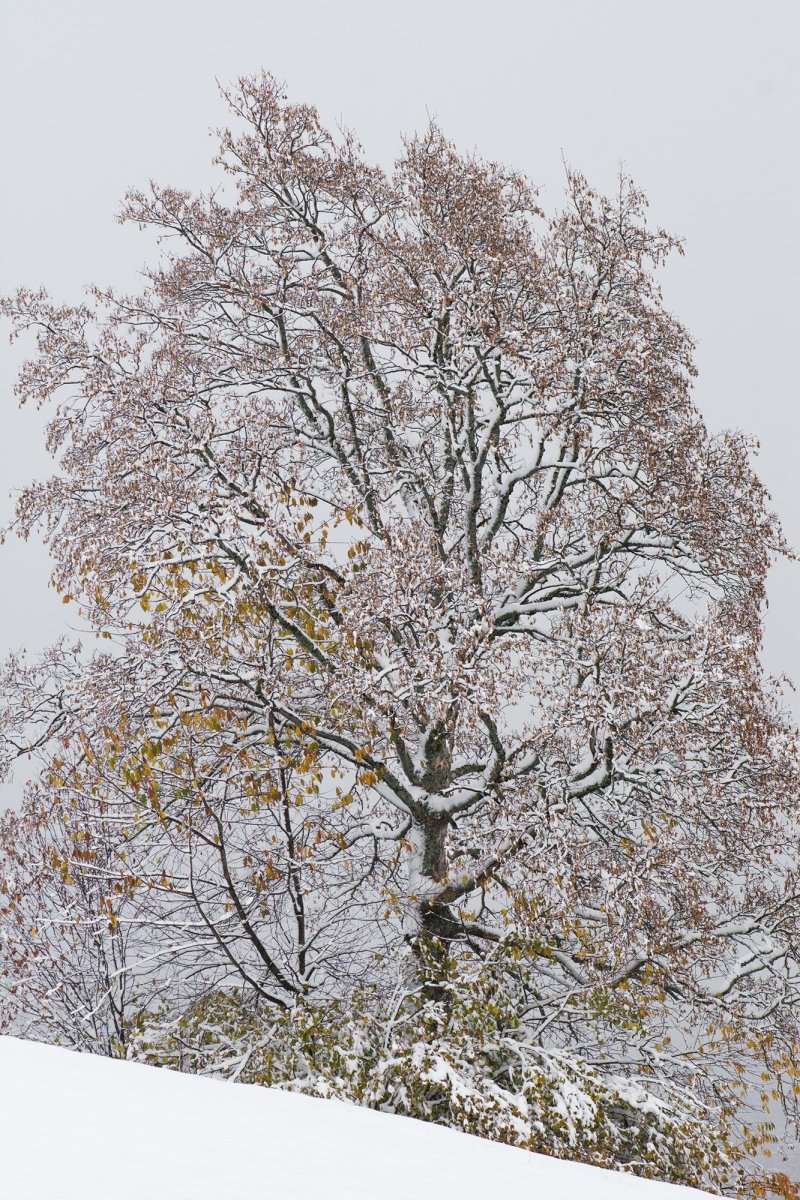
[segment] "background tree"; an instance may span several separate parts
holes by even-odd
[[[19,529],[45,525],[54,552],[56,583],[113,649],[71,669],[43,700],[19,663],[8,669],[5,726],[10,752],[60,737],[70,770],[48,795],[54,805],[89,796],[86,828],[103,843],[104,892],[133,878],[143,956],[160,962],[159,995],[166,1012],[240,988],[242,1004],[293,1013],[373,988],[380,1008],[401,988],[447,1021],[472,970],[487,970],[513,1002],[515,1042],[594,1071],[618,1099],[632,1086],[618,1129],[639,1120],[639,1149],[615,1153],[636,1170],[649,1170],[643,1113],[681,1097],[698,1122],[732,1118],[739,1080],[792,1068],[797,1035],[796,742],[758,665],[765,572],[782,539],[740,434],[709,436],[691,399],[691,339],[663,306],[652,272],[678,243],[645,223],[645,200],[626,178],[610,200],[570,172],[566,210],[546,221],[526,179],[497,165],[458,155],[436,127],[408,142],[392,176],[366,164],[352,135],[331,136],[310,107],[289,105],[270,77],[243,81],[229,99],[244,132],[222,134],[220,189],[197,198],[167,187],[129,196],[123,216],[169,239],[140,296],[95,292],[91,307],[59,308],[42,293],[21,293],[4,305],[19,329],[36,328],[39,351],[20,379],[21,399],[56,403],[48,438],[61,470],[20,499]],[[602,1137],[589,1126],[558,1145],[597,1158]],[[653,1152],[654,1171],[701,1179],[711,1160],[680,1167]],[[496,1077],[511,1095],[517,1085],[505,1041]],[[537,1120],[528,1100],[517,1116],[534,1146]]]

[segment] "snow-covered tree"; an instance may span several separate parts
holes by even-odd
[[[65,308],[32,291],[5,302],[18,330],[36,329],[39,351],[20,377],[21,399],[54,404],[48,440],[60,469],[20,498],[18,529],[45,528],[54,554],[56,585],[110,648],[93,658],[61,648],[44,668],[8,664],[4,724],[8,760],[36,745],[46,772],[13,837],[58,808],[66,834],[51,850],[60,878],[91,880],[101,920],[132,932],[121,971],[145,995],[137,1024],[182,1021],[233,994],[248,1012],[296,1013],[374,988],[381,1012],[399,990],[440,1015],[458,1009],[477,964],[494,964],[516,1012],[492,1085],[514,1092],[509,1045],[517,1044],[523,1079],[540,1053],[568,1077],[574,1063],[641,1113],[693,1111],[699,1129],[732,1119],[739,1081],[792,1071],[798,1029],[797,760],[795,736],[758,664],[765,572],[782,539],[741,434],[709,435],[691,398],[692,340],[663,306],[653,272],[679,243],[645,223],[645,199],[626,178],[609,200],[570,172],[565,210],[547,220],[523,176],[456,151],[435,126],[409,142],[392,175],[368,164],[351,135],[327,133],[312,108],[288,104],[270,77],[244,80],[229,99],[242,131],[222,133],[220,188],[197,197],[168,187],[129,196],[123,217],[162,234],[164,250],[141,295],[95,291],[86,307]],[[14,913],[37,905],[6,884]]]

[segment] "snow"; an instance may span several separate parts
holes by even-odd
[[[280,1091],[187,1076],[138,1064],[73,1053],[64,1049],[0,1037],[0,1194],[10,1200],[157,1200],[264,1200],[285,1196],[297,1200],[547,1200],[688,1200],[705,1194],[545,1157],[409,1119]]]

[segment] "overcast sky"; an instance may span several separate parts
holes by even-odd
[[[124,189],[154,179],[194,189],[212,184],[210,129],[226,119],[216,84],[265,67],[285,80],[290,97],[315,103],[327,122],[343,121],[357,131],[369,154],[388,165],[398,152],[400,135],[422,126],[433,113],[458,145],[525,170],[543,188],[542,203],[551,210],[561,199],[564,157],[600,186],[611,188],[621,163],[649,195],[653,220],[686,237],[686,257],[674,262],[663,277],[668,304],[688,324],[698,343],[697,402],[712,427],[740,426],[761,440],[759,467],[794,545],[800,547],[800,423],[794,358],[798,343],[800,243],[797,226],[800,65],[800,2],[789,0],[420,0],[191,1],[1,0],[0,105],[4,182],[0,197],[0,291],[44,283],[57,298],[74,301],[89,282],[135,287],[137,268],[155,253],[147,237],[114,222]],[[47,557],[40,545],[8,544],[0,550],[0,655],[24,645],[34,652],[63,632],[67,613],[47,587]],[[47,468],[37,414],[16,412],[12,391],[19,353],[0,342],[0,524],[12,510],[7,494]],[[796,628],[800,567],[786,564],[772,573],[765,659],[770,670],[800,675],[800,640]]]

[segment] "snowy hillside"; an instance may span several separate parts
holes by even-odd
[[[277,1197],[305,1200],[553,1200],[688,1200],[703,1193],[555,1160],[404,1118],[276,1091],[185,1076],[140,1065],[87,1056],[10,1038],[0,1038],[0,1194],[8,1200],[181,1200],[258,1200]]]

